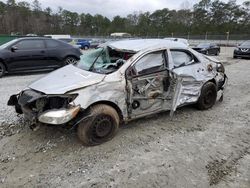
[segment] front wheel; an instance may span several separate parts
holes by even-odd
[[[217,91],[216,86],[215,84],[211,82],[208,82],[204,84],[201,90],[201,93],[198,101],[197,104],[198,109],[203,110],[209,109],[210,108],[215,104],[217,96]]]
[[[116,110],[110,106],[103,104],[99,104],[90,108],[90,119],[88,120],[83,121],[78,124],[77,133],[78,137],[83,144],[87,146],[92,146],[101,144],[110,140],[114,137],[119,127],[119,116]]]
[[[5,66],[1,61],[0,63],[0,78],[5,75],[6,70]]]

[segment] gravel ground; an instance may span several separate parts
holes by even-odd
[[[13,108],[5,106],[10,95],[18,92],[31,82],[46,74],[19,75],[6,76],[0,80],[0,91],[1,95],[0,108],[0,187],[106,187],[206,187],[233,187],[250,188],[250,73],[250,60],[232,59],[232,48],[222,48],[219,59],[226,61],[225,66],[230,81],[223,102],[216,104],[212,109],[205,111],[199,111],[192,107],[184,107],[177,110],[171,122],[168,112],[135,121],[121,127],[115,138],[109,142],[96,147],[84,147],[78,141],[75,133],[56,127],[43,127],[34,132],[30,130],[22,116],[17,117]]]

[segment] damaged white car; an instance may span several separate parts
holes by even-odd
[[[171,116],[178,107],[190,104],[196,104],[199,109],[207,109],[212,107],[217,100],[222,100],[227,80],[223,64],[211,58],[198,53],[185,45],[181,43],[162,39],[141,39],[139,40],[126,40],[107,43],[94,50],[87,52],[81,56],[81,60],[75,65],[68,65],[49,74],[35,82],[19,93],[10,97],[8,104],[15,106],[16,112],[20,114],[24,114],[31,122],[32,126],[43,124],[66,126],[72,128],[77,128],[77,133],[80,140],[86,145],[96,145],[107,141],[114,137],[120,124],[128,122],[131,120],[163,111],[170,111]]]

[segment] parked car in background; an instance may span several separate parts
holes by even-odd
[[[91,39],[89,40],[90,44],[90,48],[95,48],[99,46],[101,44],[107,42],[105,39]]]
[[[171,116],[178,107],[191,104],[196,104],[199,109],[203,110],[211,108],[218,99],[222,101],[225,86],[226,88],[227,78],[223,64],[213,58],[198,53],[180,42],[167,41],[163,39],[146,39],[142,40],[124,40],[101,44],[99,48],[87,52],[82,55],[80,61],[75,65],[68,65],[36,81],[17,94],[11,96],[7,104],[15,106],[16,112],[20,114],[24,114],[32,123],[32,127],[44,124],[64,126],[71,128],[77,128],[77,135],[84,145],[97,145],[112,139],[116,134],[120,124],[129,121],[164,111],[170,111]]]
[[[200,53],[208,55],[219,55],[220,51],[220,47],[216,44],[212,43],[202,43],[200,44],[199,44],[195,47],[193,49]]]
[[[75,44],[80,46],[80,48],[86,50],[90,48],[90,42],[88,40],[79,38],[74,38],[76,39],[73,39]]]
[[[236,58],[241,57],[246,58],[250,58],[250,40],[244,42],[238,46],[237,47],[234,51],[234,53],[233,57]]]
[[[38,71],[45,70],[49,70],[58,68],[68,64],[72,64],[78,61],[80,58],[81,53],[80,50],[64,42],[57,40],[48,38],[38,37],[27,37],[23,38],[15,39],[11,41],[0,46],[0,77],[7,73],[22,72]]]
[[[183,38],[164,38],[164,39],[178,42],[181,42],[188,46],[189,46],[188,40]]]
[[[81,50],[81,45],[77,45],[75,41],[73,40],[75,39],[69,38],[59,38],[58,40],[65,42],[72,45],[73,46],[77,48],[80,48]]]

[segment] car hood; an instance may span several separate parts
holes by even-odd
[[[104,79],[105,75],[95,73],[83,70],[76,67],[72,65],[68,65],[55,71],[36,81],[29,85],[28,87],[46,94],[63,94],[73,90],[81,88],[101,82]]]

